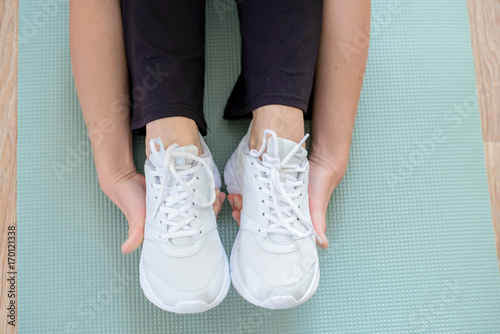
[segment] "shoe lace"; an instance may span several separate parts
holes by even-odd
[[[257,158],[262,156],[262,160],[258,159],[254,164],[257,169],[261,171],[261,175],[257,175],[257,179],[268,186],[259,189],[269,198],[262,201],[271,210],[262,214],[269,221],[273,223],[266,228],[260,230],[265,233],[275,233],[289,235],[299,238],[304,238],[314,234],[320,243],[322,243],[321,239],[315,231],[311,220],[303,214],[299,207],[294,200],[302,195],[296,190],[304,184],[305,181],[296,176],[307,172],[306,168],[296,164],[289,164],[289,162],[298,151],[309,136],[308,133],[281,161],[279,157],[278,145],[274,145],[273,157],[264,152],[266,148],[267,135],[272,135],[276,144],[278,135],[272,130],[265,130],[263,136],[263,143],[259,151],[255,150],[250,150],[250,155]],[[307,228],[307,232],[304,233],[294,228],[293,223],[300,222]]]
[[[162,162],[160,167],[150,171],[150,175],[159,177],[161,181],[160,184],[154,182],[153,187],[160,190],[160,197],[158,206],[153,213],[152,218],[155,218],[158,212],[166,213],[166,219],[163,219],[159,222],[167,226],[167,232],[160,235],[160,239],[168,238],[191,237],[202,232],[192,228],[191,224],[197,217],[189,212],[194,205],[201,207],[211,207],[215,201],[215,181],[211,170],[204,160],[191,153],[175,151],[174,149],[178,147],[178,144],[171,145],[165,150],[162,142],[160,138],[150,140],[151,152]],[[206,202],[199,201],[199,196],[195,196],[195,190],[193,186],[199,179],[192,175],[204,167],[209,177],[210,182],[211,198]],[[188,159],[199,163],[183,166],[176,166],[174,158],[181,158]],[[172,184],[167,184],[169,179],[177,181]],[[155,144],[160,145],[160,151],[158,151]],[[185,219],[173,221],[178,217],[181,217]],[[163,157],[159,153],[163,151]],[[168,177],[173,175],[173,179]],[[177,196],[172,194],[177,192]]]

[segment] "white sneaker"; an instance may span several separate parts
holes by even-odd
[[[145,164],[146,189],[146,215],[145,233],[140,262],[140,283],[145,296],[156,306],[166,311],[178,313],[196,313],[208,310],[219,304],[225,297],[229,289],[230,281],[228,260],[218,234],[215,214],[212,206],[215,200],[215,188],[220,188],[220,175],[208,149],[200,134],[203,155],[198,156],[198,148],[192,145],[181,147],[175,144],[165,149],[160,139],[151,139],[150,144],[152,153]],[[154,145],[159,144],[160,150]]]
[[[308,179],[309,165],[306,151],[302,146],[308,135],[298,144],[278,137],[274,131],[268,130],[264,132],[263,145],[259,151],[249,149],[250,129],[225,166],[224,175],[226,185],[229,193],[242,195],[243,199],[240,228],[233,246],[230,259],[231,277],[233,285],[243,298],[255,305],[271,309],[282,309],[294,307],[308,300],[316,292],[319,282],[319,264],[314,231],[309,213],[308,196]]]

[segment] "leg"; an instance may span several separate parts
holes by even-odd
[[[126,50],[132,86],[133,109],[132,124],[133,130],[146,128],[146,144],[152,138],[161,137],[166,146],[176,142],[181,146],[193,144],[200,148],[198,137],[198,129],[202,134],[206,134],[206,125],[203,115],[204,63],[205,5],[204,0],[162,1],[146,0],[148,1],[122,1],[122,10]],[[145,146],[149,157],[149,145]]]
[[[267,2],[263,3],[259,1],[243,2],[238,6],[242,37],[242,72],[229,99],[224,118],[231,119],[249,116],[253,118],[249,147],[257,150],[262,145],[262,136],[265,129],[273,129],[279,137],[299,142],[304,135],[304,124],[303,115],[307,110],[313,82],[321,28],[322,1],[316,1]],[[233,217],[239,222],[242,201],[240,196],[231,195],[227,198],[233,205]]]
[[[206,124],[203,118],[204,50],[205,4],[203,0],[138,0],[122,2],[126,45],[129,68],[133,85],[133,106],[132,129],[146,128],[146,149],[148,158],[144,168],[146,184],[146,214],[143,246],[139,265],[141,286],[146,297],[156,306],[167,311],[179,313],[197,313],[213,308],[223,300],[230,286],[229,269],[226,256],[217,231],[216,216],[225,197],[214,188],[220,188],[220,179],[215,164],[198,132],[206,134]]]
[[[242,74],[229,101],[225,114],[225,118],[234,118],[253,114],[252,133],[250,143],[251,149],[260,147],[264,129],[276,130],[278,136],[297,142],[303,137],[303,115],[307,109],[312,87],[321,26],[322,0],[309,1],[297,0],[294,1],[243,1],[238,6],[242,38]]]
[[[225,116],[229,118],[253,114],[252,126],[228,161],[224,170],[225,182],[234,202],[236,194],[242,195],[241,224],[231,255],[231,272],[233,285],[243,298],[256,305],[271,309],[282,309],[296,306],[308,300],[316,291],[319,281],[319,262],[315,242],[315,235],[307,204],[308,167],[306,149],[300,145],[304,143],[304,117],[312,87],[320,32],[322,6],[321,1],[294,0],[290,1],[245,1],[238,5],[243,43],[242,74],[234,90]]]
[[[269,129],[274,130],[278,137],[288,139],[295,142],[299,142],[304,136],[304,113],[301,109],[284,105],[273,104],[271,105],[266,105],[258,108],[253,111],[253,118],[250,141],[249,143],[250,149],[259,149],[262,144],[264,130]]]

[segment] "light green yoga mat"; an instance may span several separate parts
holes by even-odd
[[[141,292],[138,273],[139,251],[128,257],[120,254],[120,246],[127,234],[126,221],[119,211],[99,190],[88,139],[72,81],[68,41],[68,3],[62,0],[48,2],[20,0],[19,53],[18,231],[19,241],[19,333],[406,333],[500,333],[500,284],[485,170],[467,12],[465,0],[373,1],[372,35],[369,62],[354,133],[349,169],[333,196],[328,214],[330,249],[320,251],[321,281],[316,295],[303,305],[291,310],[271,311],[254,307],[242,299],[232,287],[223,303],[211,311],[197,315],[176,315],[163,312],[149,303]],[[236,11],[233,1],[207,1],[208,19],[206,113],[210,131],[207,140],[220,169],[245,132],[248,121],[222,121],[222,111],[239,70],[239,39]],[[237,230],[226,203],[219,219],[219,230],[228,255]],[[141,171],[144,157],[142,138],[135,138],[136,162]]]

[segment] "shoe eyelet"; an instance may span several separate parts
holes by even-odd
[[[264,214],[266,213],[262,212],[262,216],[266,215]]]
[[[302,196],[302,193],[300,193],[300,196]]]
[[[252,163],[251,161],[251,165],[254,165],[253,161]]]
[[[197,215],[194,215],[195,220],[197,217]]]
[[[259,234],[261,231],[261,229],[258,229]]]
[[[257,178],[257,175],[255,175],[255,178]]]
[[[197,190],[193,188],[194,189],[192,189],[194,193],[195,191]]]
[[[266,201],[262,200],[262,204],[263,203]]]
[[[199,177],[197,175],[196,180],[199,180]]]
[[[262,190],[262,187],[259,187],[259,190]]]
[[[201,229],[199,232],[201,232],[198,234],[202,234],[202,233]]]

